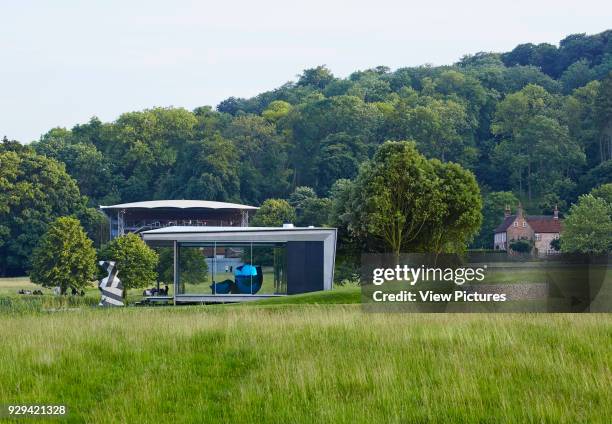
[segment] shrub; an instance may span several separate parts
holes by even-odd
[[[512,251],[519,253],[528,253],[531,251],[532,247],[531,243],[529,241],[525,240],[518,240],[510,242],[510,247]]]
[[[560,239],[558,238],[554,239],[550,242],[550,247],[556,251],[560,251],[561,247]]]

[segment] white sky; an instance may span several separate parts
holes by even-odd
[[[572,33],[596,33],[612,27],[612,1],[522,0],[446,0],[410,1],[312,0],[297,2],[266,0],[203,1],[169,0],[108,0],[102,1],[66,0],[43,1],[25,0],[0,0],[0,135],[28,143],[54,126],[68,127],[88,121],[94,115],[105,121],[114,120],[123,112],[158,106],[182,106],[190,109],[204,105],[214,105],[230,96],[249,97],[292,80],[305,68],[325,64],[338,76],[346,76],[355,70],[384,65],[393,68],[431,63],[438,65],[453,63],[464,54],[482,51],[506,51],[523,42],[556,42]]]

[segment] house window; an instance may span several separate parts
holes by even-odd
[[[514,227],[518,227],[518,223],[516,220],[513,224]]]
[[[540,241],[541,239],[541,234],[537,233],[535,235],[535,239],[536,241]]]
[[[523,221],[522,223],[522,227],[525,228],[526,226],[526,221]]]

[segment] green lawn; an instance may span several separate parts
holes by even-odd
[[[13,278],[0,278],[0,313],[10,313],[37,312],[50,310],[54,310],[60,308],[73,308],[83,306],[92,306],[97,304],[100,300],[100,293],[94,282],[84,289],[85,297],[68,295],[64,296],[58,296],[54,295],[51,289],[47,288],[31,283],[28,277],[15,277]],[[127,296],[127,301],[131,304],[141,300],[143,289],[133,289],[128,291]],[[22,295],[18,294],[19,289],[31,290],[29,291],[42,290],[43,295]],[[172,286],[170,286],[170,294],[172,294]]]
[[[354,302],[359,300],[359,288],[343,288],[326,293],[316,293],[239,305],[106,309],[85,306],[49,312],[2,314],[0,330],[0,403],[57,403],[69,406],[69,421],[76,422],[324,422],[607,422],[612,419],[612,314],[557,315],[541,314],[366,314]]]
[[[264,306],[287,305],[293,305],[310,304],[314,305],[335,304],[356,304],[361,302],[361,289],[357,286],[352,285],[345,287],[337,287],[330,291],[325,291],[309,293],[273,298],[246,303],[240,306]]]
[[[16,277],[12,278],[0,278],[0,296],[11,296],[16,295],[18,290],[23,289],[32,290],[41,289],[41,286],[31,283],[28,277]]]

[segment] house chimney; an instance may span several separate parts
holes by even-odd
[[[522,203],[519,201],[517,208],[517,217],[523,218],[523,212]]]
[[[511,215],[511,211],[509,205],[507,205],[505,206],[504,217],[506,218],[510,216]]]
[[[559,214],[558,207],[556,204],[555,206],[553,215],[553,219],[558,220],[559,218]]]

